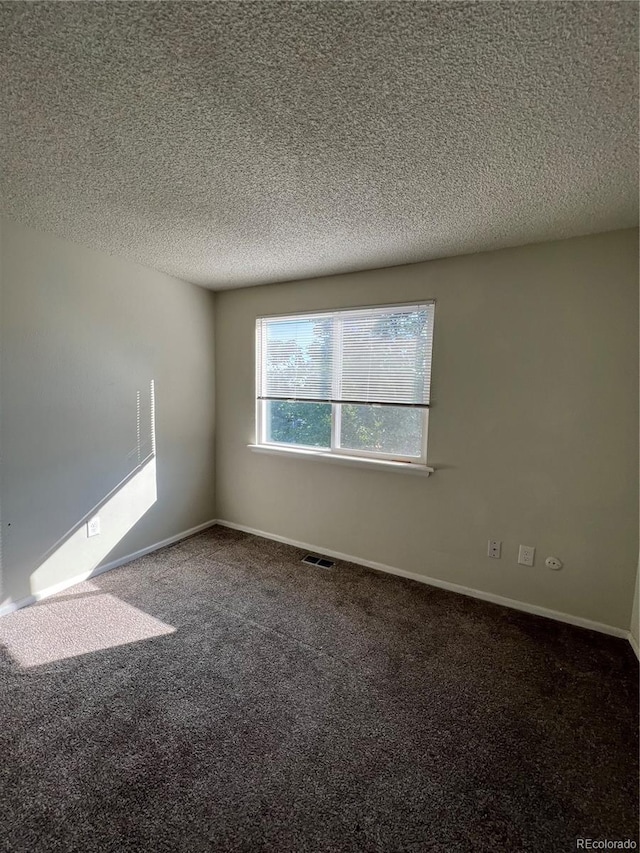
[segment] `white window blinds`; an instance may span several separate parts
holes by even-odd
[[[434,308],[433,302],[414,305],[362,309],[289,317],[262,318],[257,321],[258,373],[258,398],[268,400],[287,400],[429,407]]]

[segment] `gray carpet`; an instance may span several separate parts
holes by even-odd
[[[310,851],[363,851],[451,853],[554,853],[576,849],[576,837],[638,840],[638,663],[626,642],[342,563],[329,570],[302,565],[298,549],[217,527],[0,620],[0,784],[0,851],[118,851],[228,851],[288,853]]]

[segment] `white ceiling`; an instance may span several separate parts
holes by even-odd
[[[8,217],[216,289],[382,266],[631,226],[638,222],[638,3],[486,2],[237,3],[175,2],[0,3],[3,147],[3,207]]]

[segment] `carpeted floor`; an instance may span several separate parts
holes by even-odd
[[[576,837],[638,840],[638,666],[629,643],[343,563],[329,570],[302,565],[297,549],[218,527],[72,588],[51,599],[0,620],[0,850],[34,853],[104,851],[290,853],[345,851],[397,853],[554,853],[576,850]]]

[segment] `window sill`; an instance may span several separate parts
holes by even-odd
[[[386,471],[399,472],[422,476],[428,476],[434,472],[433,468],[417,463],[393,461],[357,456],[351,456],[296,448],[249,444],[249,449],[254,452],[270,455],[283,456],[315,460],[322,460],[337,464]]]

